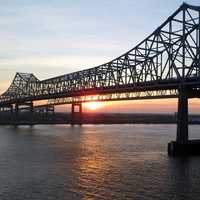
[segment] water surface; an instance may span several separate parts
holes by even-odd
[[[42,200],[51,199],[72,200],[114,199],[118,200],[127,199],[145,200],[166,199],[200,199],[200,194],[199,186],[200,180],[200,157],[181,158],[177,159],[168,157],[167,152],[167,143],[171,140],[175,138],[176,125],[91,125],[77,126],[59,125],[57,126],[49,125],[44,126],[24,127],[12,128],[14,127],[0,127],[0,199],[5,200]],[[200,138],[200,126],[190,126],[190,134],[191,138]]]

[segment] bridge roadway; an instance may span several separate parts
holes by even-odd
[[[169,144],[169,150],[174,152],[176,148],[180,149],[184,146],[184,152],[186,152],[184,144],[189,144],[188,135],[188,98],[198,98],[200,87],[200,6],[195,6],[183,3],[178,9],[167,18],[168,19],[156,29],[146,38],[131,50],[107,63],[91,68],[48,79],[44,80],[39,80],[35,75],[28,73],[16,73],[15,77],[9,88],[0,96],[0,110],[7,110],[18,113],[21,107],[26,106],[30,107],[30,111],[33,113],[35,102],[41,100],[48,100],[47,105],[72,104],[72,113],[76,112],[74,107],[78,107],[81,114],[82,110],[82,102],[99,101],[124,100],[166,98],[178,98],[177,136],[176,142]]]

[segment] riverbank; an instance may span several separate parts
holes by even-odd
[[[72,115],[69,113],[65,113],[45,114],[39,115],[35,113],[31,115],[31,114],[27,112],[28,113],[21,113],[17,116],[12,116],[8,114],[6,116],[6,114],[0,117],[0,125],[7,125],[11,124],[16,125],[30,124],[28,125],[41,124],[175,124],[176,122],[176,115],[174,114],[169,114],[135,113],[82,113],[81,115],[77,113],[77,114]],[[189,115],[189,116],[188,120],[189,124],[200,124],[200,115]]]

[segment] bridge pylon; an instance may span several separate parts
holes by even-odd
[[[188,89],[186,87],[182,86],[181,86],[178,91],[179,91],[178,98],[178,105],[177,122],[177,133],[176,142],[180,144],[187,144],[188,142]]]
[[[191,98],[197,97],[198,94],[186,87],[181,85],[178,90],[179,91],[178,98],[178,104],[177,123],[177,132],[176,141],[171,141],[168,145],[168,154],[172,156],[180,156],[195,155],[199,155],[200,153],[200,140],[189,140],[188,127],[188,99]]]

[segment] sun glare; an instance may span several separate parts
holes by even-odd
[[[85,107],[89,110],[94,111],[102,107],[102,104],[99,102],[92,102],[88,103],[85,103]]]

